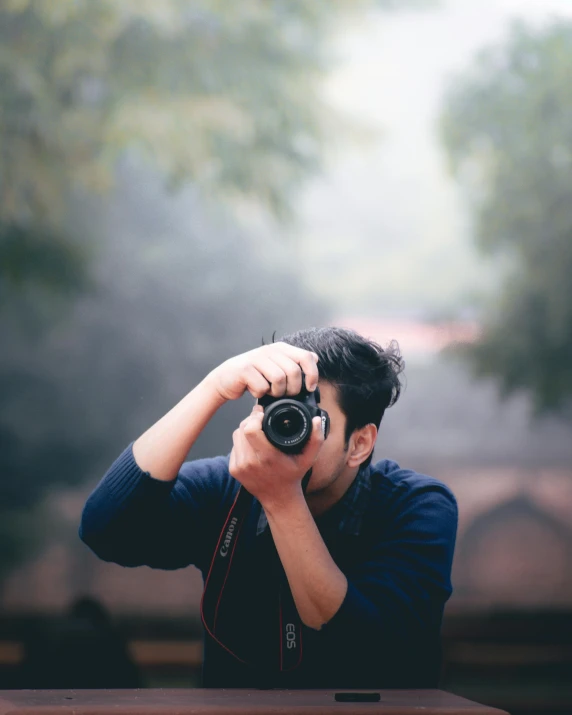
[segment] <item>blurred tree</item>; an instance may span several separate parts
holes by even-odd
[[[99,473],[119,445],[158,416],[157,403],[164,409],[194,384],[215,361],[253,344],[244,337],[277,321],[277,310],[267,296],[257,294],[256,285],[277,288],[282,278],[252,256],[244,237],[233,233],[233,242],[212,236],[216,228],[184,236],[164,218],[159,188],[154,191],[155,209],[129,204],[138,215],[144,214],[157,231],[149,236],[144,225],[133,231],[128,217],[121,226],[109,219],[109,235],[85,226],[105,223],[105,210],[84,209],[84,218],[68,219],[81,196],[112,188],[119,156],[125,152],[156,167],[172,186],[188,180],[205,195],[258,201],[279,215],[286,215],[292,189],[318,165],[323,130],[316,81],[325,68],[323,36],[336,12],[350,2],[253,2],[114,0],[5,0],[0,6],[0,296],[3,349],[0,359],[1,430],[0,436],[0,576],[31,549],[38,531],[31,529],[30,511],[57,484],[76,483]],[[288,305],[292,318],[300,319],[299,302],[293,295]],[[172,273],[179,270],[187,273],[173,286]],[[294,277],[283,279],[296,291]],[[218,271],[220,282],[208,278]]]
[[[46,519],[37,523],[28,513],[56,488],[87,483],[93,486],[120,450],[171,407],[223,359],[261,344],[262,337],[328,321],[328,312],[300,282],[285,247],[279,248],[282,267],[267,263],[256,243],[220,208],[207,210],[194,190],[186,190],[176,197],[166,195],[157,176],[138,165],[121,169],[116,187],[104,200],[84,198],[76,203],[68,222],[70,233],[100,248],[90,261],[90,286],[59,312],[50,309],[39,289],[29,288],[11,300],[10,310],[0,311],[0,333],[8,338],[0,354],[0,391],[2,407],[0,438],[0,578],[50,536]],[[228,405],[217,414],[192,452],[197,457],[230,452],[232,432],[247,407],[239,402]]]
[[[244,0],[234,3],[217,0],[3,0],[0,6],[0,329],[4,341],[0,357],[0,577],[27,554],[41,531],[33,510],[55,485],[75,484],[98,477],[122,444],[135,437],[219,361],[259,342],[266,329],[288,330],[326,320],[327,312],[302,287],[293,268],[283,269],[256,256],[262,252],[243,233],[207,213],[204,200],[257,203],[281,218],[288,216],[293,196],[302,179],[317,169],[331,118],[322,105],[318,82],[327,68],[326,33],[342,12],[393,5],[390,0]],[[173,187],[191,183],[194,198],[176,211],[157,185],[144,199],[130,196],[128,186],[135,187],[150,166]],[[240,409],[233,406],[208,430],[197,455],[223,450]],[[118,168],[126,154],[137,169],[122,175]],[[107,190],[105,203],[94,198]]]
[[[243,0],[237,4],[213,0],[164,0],[160,4],[143,0],[67,0],[4,0],[0,8],[0,86],[3,102],[0,124],[0,219],[4,222],[51,221],[60,214],[71,187],[78,185],[99,191],[112,183],[114,160],[128,146],[160,167],[176,183],[187,180],[211,193],[255,198],[277,212],[286,212],[291,193],[299,181],[318,166],[326,117],[316,83],[326,68],[325,36],[342,11],[363,10],[374,5],[392,7],[392,0],[317,0],[309,4],[303,0]]]
[[[519,24],[514,26],[508,43],[483,52],[470,75],[461,79],[449,94],[443,118],[443,137],[453,169],[470,193],[476,214],[476,237],[483,250],[501,258],[507,266],[503,293],[495,297],[485,317],[482,339],[469,353],[478,373],[497,377],[505,395],[523,389],[531,393],[537,412],[565,407],[572,396],[572,246],[572,84],[569,77],[572,64],[572,23],[563,21],[538,31]]]
[[[61,239],[52,242],[73,186],[100,191],[112,185],[114,164],[119,152],[129,148],[161,168],[173,183],[190,180],[206,192],[256,199],[280,214],[286,212],[291,191],[318,164],[322,127],[316,81],[324,66],[322,37],[333,14],[349,1],[305,3],[300,0],[228,3],[211,0],[165,0],[159,4],[137,0],[57,0],[5,0],[0,7],[0,148],[0,284],[12,285],[13,276],[52,284],[54,265],[61,268],[57,280],[64,285],[74,266],[74,250]],[[13,239],[16,232],[25,240],[26,254],[16,252]]]
[[[2,178],[1,215],[5,221],[42,217],[53,218],[62,208],[69,187],[77,183],[97,190],[111,184],[114,157],[125,147],[132,146],[165,169],[173,180],[190,179],[198,186],[254,196],[275,208],[284,208],[289,190],[316,162],[319,151],[319,101],[313,88],[323,63],[321,37],[330,17],[342,3],[266,2],[251,0],[232,4],[211,0],[165,0],[159,4],[137,0],[60,0],[55,4],[42,0],[5,0],[0,10],[0,78],[3,101],[0,174]]]

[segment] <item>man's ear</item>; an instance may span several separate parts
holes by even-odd
[[[347,463],[348,467],[357,467],[369,457],[375,445],[378,432],[377,428],[372,422],[363,427],[355,430],[350,438]]]

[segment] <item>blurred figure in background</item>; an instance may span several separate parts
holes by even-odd
[[[137,688],[142,686],[142,680],[137,667],[130,657],[123,638],[113,625],[109,614],[101,603],[91,597],[80,597],[71,606],[67,614],[33,633],[25,644],[25,654],[21,669],[19,687],[29,689],[88,689],[111,688]]]

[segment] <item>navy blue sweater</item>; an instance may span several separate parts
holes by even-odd
[[[318,631],[303,626],[303,658],[300,667],[286,673],[279,673],[278,612],[278,570],[271,567],[276,554],[268,527],[261,532],[261,506],[255,500],[237,541],[235,562],[225,588],[218,619],[224,636],[263,656],[265,666],[240,663],[206,633],[203,672],[203,687],[350,688],[436,688],[440,665],[440,629],[444,605],[451,593],[450,575],[457,525],[457,506],[450,489],[434,479],[401,468],[394,462],[384,459],[360,474],[360,494],[349,494],[315,522],[335,562],[348,579],[348,591],[342,606],[329,622]],[[173,482],[158,481],[137,467],[130,445],[117,459],[87,501],[81,518],[80,537],[100,558],[130,567],[145,565],[161,569],[176,569],[195,564],[206,579],[217,542],[240,484],[228,472],[228,456],[186,462]],[[353,528],[339,528],[351,521]]]

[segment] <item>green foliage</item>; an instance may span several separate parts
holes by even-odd
[[[38,286],[52,293],[65,294],[76,293],[85,288],[88,282],[85,251],[80,250],[77,244],[46,228],[33,230],[14,224],[4,225],[0,224],[0,263],[3,281],[0,285],[0,305],[16,288],[19,292],[27,286]]]
[[[470,354],[480,374],[497,376],[505,394],[524,389],[530,392],[538,411],[560,408],[572,398],[572,247],[572,83],[569,76],[572,63],[572,24],[561,22],[539,31],[515,24],[508,44],[483,52],[471,75],[460,80],[449,95],[443,119],[443,135],[453,170],[472,198],[476,216],[476,237],[483,250],[502,258],[510,265],[502,294],[493,301],[484,320],[483,338]]]
[[[180,211],[176,219],[157,188],[150,199],[155,208],[121,195],[131,213],[119,221],[110,220],[102,203],[71,220],[86,195],[104,193],[119,214],[115,186],[119,158],[129,154],[140,168],[128,181],[137,184],[145,161],[173,185],[188,182],[208,198],[255,201],[281,216],[287,214],[293,190],[318,166],[325,124],[316,83],[326,67],[322,39],[333,17],[352,2],[254,1],[231,3],[218,0],[3,0],[0,7],[0,324],[3,346],[0,356],[0,574],[4,574],[38,542],[26,517],[56,485],[75,484],[99,476],[118,448],[153,421],[221,359],[259,342],[265,327],[281,327],[282,295],[297,282],[254,259],[249,241],[222,228],[182,233],[173,224],[188,225]],[[321,313],[310,298],[290,299],[288,328]],[[208,443],[207,454],[228,447],[216,436]]]
[[[366,0],[316,0],[311,3],[295,0],[224,2],[220,0],[62,0],[2,0],[0,14],[0,224],[17,229],[45,244],[37,249],[47,258],[52,245],[46,233],[57,236],[71,197],[80,189],[101,193],[112,187],[118,158],[128,152],[144,158],[176,186],[188,181],[210,196],[222,197],[227,201],[256,201],[283,218],[289,214],[292,197],[301,180],[319,167],[324,136],[331,118],[327,118],[316,85],[326,67],[324,40],[331,24],[345,10],[356,11],[370,5]],[[28,261],[7,262],[13,257],[0,238],[0,297],[32,280],[51,286],[62,247],[56,245],[47,265],[32,253]],[[62,284],[67,285],[65,259],[61,271]]]
[[[110,185],[115,157],[128,146],[145,155],[176,181],[187,179],[207,190],[255,198],[276,210],[285,210],[291,190],[307,171],[317,166],[321,133],[320,105],[314,81],[323,68],[321,36],[340,3],[268,2],[249,0],[232,4],[217,0],[145,2],[138,0],[57,0],[7,0],[0,10],[0,90],[3,100],[0,130],[1,215],[5,221],[56,217],[71,186],[79,184],[98,191]]]
[[[98,251],[90,257],[90,290],[77,294],[58,312],[38,316],[38,306],[46,303],[36,286],[28,285],[0,311],[0,333],[5,339],[0,355],[0,579],[38,543],[38,531],[30,532],[30,519],[25,516],[56,488],[95,484],[120,451],[178,401],[222,360],[260,344],[261,338],[328,321],[328,311],[302,286],[284,248],[280,267],[265,264],[252,242],[218,206],[214,216],[204,208],[194,192],[185,191],[176,198],[166,195],[158,179],[139,167],[120,172],[116,187],[103,202],[91,199],[79,201],[68,227],[76,245],[98,245]],[[228,453],[232,447],[231,434],[249,407],[239,402],[225,406],[208,426],[192,453],[196,457]],[[46,526],[40,538],[52,535]]]
[[[255,245],[228,222],[223,225],[205,214],[205,204],[232,206],[234,202],[256,202],[281,218],[288,217],[294,195],[303,179],[319,168],[323,145],[333,119],[324,112],[318,83],[328,66],[325,38],[340,13],[392,5],[391,0],[191,0],[1,0],[0,11],[0,332],[3,338],[0,363],[0,575],[4,575],[38,540],[26,517],[54,487],[95,481],[122,447],[155,420],[220,361],[259,342],[268,330],[286,331],[328,320],[325,308],[305,293],[293,271],[270,266],[258,257]],[[224,451],[243,406],[233,406],[208,429],[194,453],[198,456]],[[151,167],[172,186],[193,185],[194,199],[180,208],[157,187],[143,198],[136,193]],[[107,191],[104,202],[94,198]],[[125,174],[125,165],[138,168]]]

